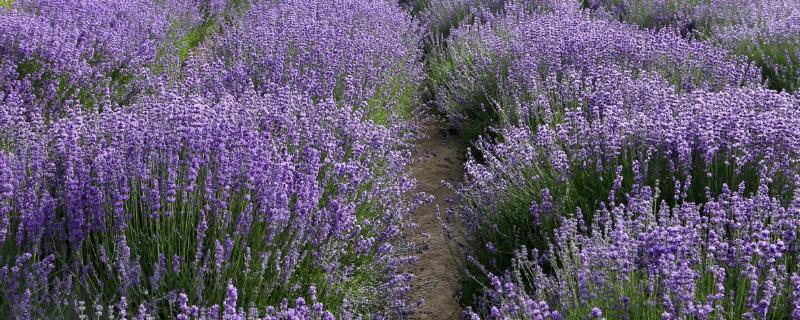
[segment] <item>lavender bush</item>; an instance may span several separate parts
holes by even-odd
[[[228,281],[238,287],[240,306],[278,304],[283,297],[305,294],[309,283],[316,283],[327,301],[339,305],[346,296],[356,308],[377,307],[377,290],[393,290],[392,282],[402,286],[404,274],[393,277],[400,261],[390,243],[398,234],[397,226],[408,210],[401,196],[414,185],[400,175],[404,153],[391,150],[394,144],[388,130],[360,122],[360,113],[335,107],[331,101],[313,104],[308,98],[288,92],[272,96],[229,97],[216,101],[169,91],[161,97],[132,106],[130,110],[104,113],[97,116],[78,114],[53,126],[37,144],[4,157],[4,203],[8,204],[3,220],[4,257],[11,257],[3,273],[9,311],[19,315],[28,312],[42,316],[73,298],[110,305],[116,297],[125,298],[133,307],[140,305],[168,316],[177,294],[184,293],[198,303],[222,302]],[[45,274],[26,280],[27,268]],[[55,146],[55,152],[45,153],[46,145]]]
[[[5,117],[15,117],[28,122],[50,122],[65,114],[70,105],[80,104],[87,109],[129,104],[141,91],[146,91],[159,70],[175,70],[177,66],[169,53],[178,49],[173,43],[199,21],[197,7],[189,3],[177,1],[160,2],[144,1],[33,1],[22,0],[14,2],[10,9],[0,11],[2,75],[2,101],[17,110]],[[0,118],[0,127],[4,127],[15,121]]]
[[[595,11],[602,9],[604,15],[638,25],[645,28],[660,29],[679,34],[684,37],[699,39],[727,48],[747,57],[762,69],[763,80],[769,87],[778,90],[794,91],[798,89],[798,78],[800,67],[800,57],[798,49],[798,36],[800,3],[795,0],[777,1],[687,1],[679,0],[657,1],[617,1],[593,0],[584,2],[584,7]]]
[[[642,72],[659,73],[681,91],[689,91],[697,89],[719,90],[725,87],[758,83],[757,70],[747,65],[746,61],[729,52],[701,43],[691,43],[674,34],[646,32],[626,24],[596,19],[565,6],[543,7],[544,13],[526,14],[528,3],[510,3],[502,16],[484,15],[486,22],[463,26],[454,30],[445,50],[432,58],[432,77],[437,89],[437,104],[456,127],[464,130],[471,139],[485,132],[485,127],[506,122],[517,123],[521,111],[516,109],[516,105],[529,105],[541,95],[540,91],[552,91],[555,99],[568,100],[566,93],[559,92],[561,79],[571,74],[602,73],[596,69],[612,66],[627,70],[635,77]]]
[[[555,233],[551,248],[545,254],[523,248],[516,252],[512,270],[502,277],[490,276],[492,282],[478,311],[499,319],[575,319],[579,318],[650,319],[722,318],[727,319],[786,319],[800,316],[797,291],[800,278],[798,274],[796,233],[798,227],[796,201],[786,206],[779,200],[768,196],[769,191],[762,186],[751,196],[744,195],[742,185],[737,192],[726,188],[719,196],[701,204],[686,201],[672,207],[658,200],[658,190],[637,186],[625,199],[626,204],[611,204],[595,213],[595,221],[590,224],[576,218],[565,218]],[[546,272],[541,263],[551,264],[552,273]],[[478,316],[474,311],[467,311],[471,316]]]
[[[794,198],[792,191],[797,183],[796,150],[797,131],[784,125],[795,120],[800,104],[797,98],[763,89],[730,89],[720,92],[697,92],[690,94],[677,94],[663,81],[629,81],[605,78],[606,84],[584,101],[599,101],[586,107],[569,108],[563,112],[563,121],[555,126],[541,125],[533,130],[527,125],[502,130],[503,143],[480,142],[477,147],[483,156],[482,161],[472,160],[467,164],[468,181],[460,191],[461,205],[456,211],[466,224],[472,248],[471,254],[482,267],[471,271],[478,277],[487,270],[497,274],[511,267],[512,252],[521,245],[545,251],[549,248],[550,232],[560,225],[562,217],[580,217],[591,223],[595,212],[640,184],[661,190],[658,200],[674,206],[684,200],[702,204],[724,191],[726,185],[741,186],[743,193],[750,194],[760,185],[769,185],[770,195],[786,204]],[[479,288],[467,286],[468,293]],[[468,278],[467,285],[475,284]],[[611,100],[595,100],[600,97]]]
[[[250,82],[260,91],[266,91],[272,83],[281,83],[305,90],[315,99],[334,98],[339,104],[360,106],[377,123],[388,124],[394,118],[408,118],[414,107],[417,84],[421,78],[419,67],[420,54],[418,46],[421,38],[409,14],[401,10],[397,3],[389,1],[347,1],[327,2],[292,0],[277,5],[267,2],[252,4],[250,11],[236,23],[225,29],[223,34],[210,41],[211,59],[222,59],[226,71],[224,77],[229,85],[245,89]]]

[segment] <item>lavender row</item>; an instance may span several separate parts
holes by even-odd
[[[317,280],[328,296],[349,297],[359,303],[357,295],[339,290],[353,276],[391,275],[398,261],[389,242],[398,235],[397,226],[408,211],[401,198],[414,184],[400,175],[405,154],[396,151],[389,130],[360,122],[360,113],[336,107],[331,101],[313,104],[309,98],[289,92],[273,96],[228,97],[214,102],[199,96],[168,92],[161,98],[135,105],[131,111],[107,112],[97,116],[79,115],[65,119],[28,143],[23,153],[3,156],[4,197],[3,244],[10,263],[4,270],[4,292],[14,313],[33,312],[42,316],[54,310],[32,308],[61,303],[74,294],[91,301],[99,288],[113,289],[105,295],[126,297],[130,302],[162,310],[158,297],[184,291],[200,304],[212,301],[232,278],[246,302],[261,306],[280,297],[305,294],[304,283]],[[29,255],[44,259],[51,271],[27,281],[24,272],[41,272],[20,258]],[[375,259],[372,270],[353,270],[354,275],[344,272],[350,266],[346,259]],[[60,264],[64,270],[51,270]],[[376,287],[385,281],[377,278]]]
[[[14,1],[11,10],[0,15],[10,30],[34,26],[41,36],[29,37],[22,31],[10,32],[2,48],[9,73],[2,81],[4,92],[0,116],[0,233],[0,312],[16,318],[85,317],[213,319],[305,319],[405,317],[412,310],[406,293],[411,275],[402,270],[414,259],[401,236],[410,211],[418,203],[410,192],[416,183],[404,174],[409,157],[408,134],[414,130],[409,116],[419,74],[416,27],[396,3],[377,1],[291,1],[246,3],[214,1],[187,3],[85,1],[78,4],[44,1]],[[35,64],[35,72],[21,74],[18,65]],[[218,35],[197,34],[218,29]]]
[[[511,271],[501,276],[489,275],[491,284],[477,309],[467,311],[468,317],[479,318],[477,311],[493,319],[687,319],[786,319],[800,316],[799,296],[800,276],[797,272],[797,202],[786,206],[779,200],[768,196],[767,188],[760,188],[753,196],[728,190],[702,204],[687,201],[673,208],[658,201],[658,189],[644,187],[626,195],[626,204],[614,204],[595,212],[595,222],[589,223],[578,218],[564,218],[555,233],[550,247],[546,253],[521,247],[514,255]]]
[[[505,2],[503,11],[475,10],[476,23],[453,29],[444,51],[434,60],[434,81],[439,81],[438,102],[447,116],[462,130],[483,126],[474,131],[483,135],[474,146],[475,155],[466,165],[467,181],[457,189],[460,199],[450,213],[459,216],[469,245],[463,299],[473,307],[466,316],[502,319],[651,318],[791,318],[800,302],[790,279],[797,279],[795,189],[798,184],[798,133],[796,126],[800,104],[798,97],[762,87],[759,70],[730,51],[684,38],[678,33],[645,30],[583,11],[570,4],[532,8],[529,2]]]

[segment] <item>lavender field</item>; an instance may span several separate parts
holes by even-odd
[[[0,0],[0,319],[551,319],[800,319],[800,0]]]

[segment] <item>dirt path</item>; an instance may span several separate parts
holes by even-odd
[[[453,198],[454,192],[442,184],[442,180],[453,183],[461,181],[463,174],[464,156],[455,139],[446,132],[445,127],[430,115],[423,124],[427,137],[418,143],[414,156],[415,162],[411,167],[411,173],[418,181],[418,190],[434,196],[434,200],[429,204],[415,211],[411,219],[419,225],[417,231],[429,235],[428,239],[421,237],[415,240],[427,249],[419,253],[419,263],[412,269],[415,276],[411,289],[413,297],[424,299],[424,303],[413,319],[459,319],[462,311],[455,295],[459,282],[457,264],[442,235],[442,230],[436,215],[437,205],[443,214],[448,207],[447,199]]]

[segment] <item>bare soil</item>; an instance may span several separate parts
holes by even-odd
[[[452,245],[442,236],[442,227],[437,217],[437,207],[444,217],[449,206],[448,201],[455,195],[451,189],[444,185],[443,181],[454,183],[461,181],[464,171],[464,154],[454,136],[449,135],[443,124],[430,115],[423,124],[427,138],[418,143],[414,156],[415,161],[410,168],[412,176],[417,179],[418,184],[417,191],[433,195],[434,198],[432,202],[416,210],[412,215],[412,219],[417,225],[417,234],[422,233],[413,240],[424,249],[419,254],[419,261],[411,271],[416,275],[411,287],[411,293],[414,298],[425,300],[419,310],[411,319],[460,319],[462,312],[456,293],[459,283],[458,254],[451,252]]]

